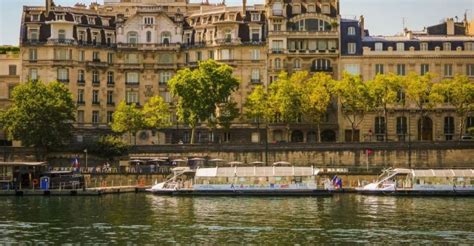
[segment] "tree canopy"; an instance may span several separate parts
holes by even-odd
[[[118,105],[116,110],[113,115],[113,120],[111,125],[112,131],[119,133],[129,133],[129,143],[133,142],[132,141],[132,135],[136,135],[137,132],[145,127],[143,113],[140,109],[137,108],[135,104],[126,105],[128,104],[123,101]]]
[[[15,87],[12,94],[12,106],[0,114],[0,120],[10,139],[20,140],[24,146],[30,146],[47,149],[63,145],[69,141],[72,135],[73,123],[75,119],[75,105],[71,94],[66,86],[58,82],[51,82],[47,84],[38,81],[24,83]]]
[[[225,102],[239,86],[239,81],[233,75],[233,70],[229,65],[218,63],[213,60],[208,60],[199,63],[198,68],[193,70],[187,68],[180,71],[167,83],[173,96],[177,97],[177,115],[179,120],[191,126],[192,130],[191,139],[191,143],[194,143],[194,136],[195,128],[199,122],[203,122],[209,119],[215,115],[218,105]]]

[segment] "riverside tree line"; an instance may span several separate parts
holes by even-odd
[[[194,133],[197,126],[205,123],[211,131],[218,127],[229,129],[233,122],[253,119],[258,125],[277,122],[284,123],[289,127],[291,123],[310,122],[318,129],[318,141],[320,141],[319,127],[331,103],[337,101],[345,118],[350,123],[353,135],[367,114],[373,112],[384,115],[387,120],[388,110],[393,107],[416,107],[422,121],[429,111],[438,105],[445,103],[453,107],[460,118],[465,119],[468,113],[474,111],[474,84],[465,76],[457,76],[436,82],[433,74],[420,75],[413,73],[403,76],[391,74],[379,74],[373,80],[365,81],[359,75],[344,74],[340,80],[334,80],[330,75],[323,73],[310,74],[305,71],[296,72],[290,75],[282,71],[278,79],[265,88],[261,85],[255,86],[245,103],[242,112],[231,98],[232,94],[239,89],[240,83],[233,75],[232,67],[209,60],[200,63],[197,69],[182,68],[168,83],[168,87],[175,100],[175,113],[179,122],[192,128],[191,143],[194,143]],[[0,124],[11,139],[20,140],[24,146],[32,146],[48,150],[66,144],[70,141],[75,120],[76,107],[72,95],[64,84],[58,82],[44,83],[31,81],[17,86],[12,93],[12,102],[10,107],[0,113]],[[171,126],[171,111],[168,104],[159,95],[149,99],[142,107],[121,101],[114,113],[111,129],[118,134],[129,133],[129,144],[138,131],[146,129],[157,130]],[[108,145],[124,146],[119,137],[108,136],[101,138],[99,146]],[[461,134],[465,131],[464,120],[460,120],[459,127]],[[99,152],[109,153],[101,149]]]

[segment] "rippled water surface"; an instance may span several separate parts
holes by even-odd
[[[405,198],[350,195],[337,195],[331,198],[280,198],[200,197],[193,198],[171,197],[164,197],[142,194],[126,194],[97,197],[0,197],[0,243],[11,242],[39,242],[55,244],[80,242],[109,244],[148,243],[171,244],[175,243],[218,244],[243,244],[247,243],[274,244],[342,243],[348,242],[369,243],[459,243],[474,244],[474,198]]]

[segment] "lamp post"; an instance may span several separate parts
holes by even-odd
[[[84,149],[85,157],[85,168],[87,172],[88,166],[88,157],[87,153],[88,153],[87,149]]]

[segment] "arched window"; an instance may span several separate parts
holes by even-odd
[[[313,72],[324,71],[331,71],[331,61],[327,59],[316,59],[318,60],[313,60],[312,65],[312,70]]]
[[[138,42],[138,34],[135,32],[129,32],[127,35],[127,42],[131,44],[137,44]]]
[[[171,33],[169,32],[162,32],[161,35],[161,43],[164,44],[170,44],[171,42]]]
[[[280,69],[281,67],[281,59],[280,58],[276,58],[274,62],[275,69]]]
[[[58,39],[62,41],[64,41],[66,38],[66,31],[62,29],[61,28],[58,32]]]
[[[348,35],[355,35],[356,33],[355,27],[349,27],[348,30]]]
[[[152,39],[152,35],[151,31],[147,31],[146,33],[146,37],[147,43],[150,43]]]
[[[301,67],[301,60],[299,59],[295,59],[294,61],[294,65],[293,63],[295,69],[300,69]]]

